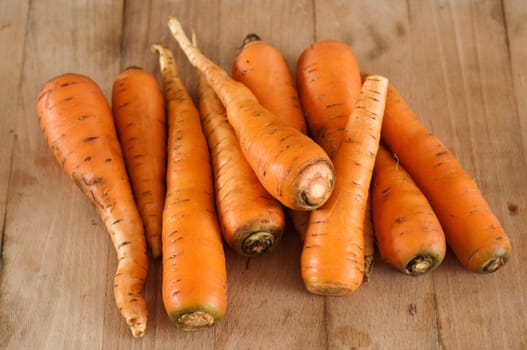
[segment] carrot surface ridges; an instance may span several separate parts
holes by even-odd
[[[102,219],[111,238],[117,254],[118,262],[114,280],[114,294],[117,307],[131,330],[134,337],[143,337],[147,322],[147,305],[142,292],[148,268],[145,237],[142,222],[136,206],[127,174],[110,107],[98,85],[88,77],[80,74],[69,73],[54,78],[46,83],[39,92],[36,105],[39,121],[46,140],[57,161],[93,204]]]
[[[380,132],[386,95],[387,79],[381,76],[376,75],[368,77],[362,87],[358,100],[346,125],[341,144],[335,154],[334,161],[337,177],[335,189],[329,200],[320,208],[312,211],[304,242],[301,258],[301,273],[307,290],[317,294],[342,296],[353,292],[362,284],[364,271],[364,223],[366,212],[368,194],[376,153],[379,146]]]
[[[488,205],[476,183],[445,145],[425,127],[410,108],[396,89],[390,84],[388,91],[385,116],[382,129],[382,138],[398,158],[428,199],[444,230],[447,242],[463,266],[472,272],[486,273],[496,271],[508,261],[512,250],[511,243],[499,221]]]
[[[223,317],[226,309],[226,266],[220,230],[214,206],[214,194],[209,152],[206,139],[202,131],[199,113],[180,79],[176,63],[170,50],[161,45],[153,45],[152,49],[159,54],[160,67],[168,109],[168,132],[166,194],[163,216],[162,245],[162,293],[164,305],[168,315],[175,325],[185,330],[197,330],[210,327]]]
[[[339,146],[346,123],[360,92],[362,81],[357,61],[351,47],[342,42],[329,40],[314,43],[303,51],[297,62],[296,71],[299,95],[311,137],[322,146],[331,158]]]
[[[307,131],[304,117],[293,77],[289,68],[287,61],[279,49],[267,42],[263,40],[256,34],[248,34],[244,40],[243,45],[241,50],[235,59],[232,68],[232,78],[242,83],[250,89],[261,105],[277,116],[282,122],[297,129],[305,134]]]
[[[419,275],[433,270],[443,261],[446,250],[445,236],[438,219],[425,196],[419,189],[403,166],[396,161],[388,150],[381,146],[377,154],[373,177],[373,215],[377,245],[380,253],[384,260],[399,271],[411,275]]]
[[[276,116],[259,104],[253,93],[244,85],[230,78],[228,74],[202,54],[197,48],[193,47],[183,31],[177,18],[171,17],[169,21],[169,27],[174,37],[192,65],[206,75],[207,81],[222,102],[226,109],[229,121],[236,133],[243,153],[265,189],[287,207],[295,209],[310,210],[321,206],[329,197],[333,191],[335,176],[333,165],[324,150],[308,137],[295,128],[285,125]]]
[[[166,144],[166,123],[164,98],[159,84],[154,76],[143,69],[135,67],[130,67],[124,71],[115,79],[112,90],[112,109],[135,198],[138,207],[143,221],[147,242],[155,259],[161,255],[161,232],[162,214],[165,192]]]
[[[199,107],[203,129],[207,138],[211,155],[214,176],[216,205],[224,239],[230,247],[242,255],[249,256],[261,255],[273,251],[283,235],[285,220],[282,205],[265,190],[244,157],[235,134],[227,119],[225,109],[213,90],[208,84],[203,74],[198,71],[199,77],[198,89],[199,93]]]

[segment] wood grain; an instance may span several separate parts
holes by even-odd
[[[0,222],[2,229],[0,276],[0,349],[17,349],[297,349],[527,349],[527,269],[522,262],[527,260],[527,244],[522,231],[527,225],[527,24],[527,2],[520,0],[447,0],[431,1],[411,0],[347,1],[343,0],[225,1],[85,1],[0,1],[0,47],[5,54],[0,67]],[[169,15],[177,15],[188,32],[195,29],[203,52],[228,71],[246,33],[256,33],[282,50],[293,72],[301,51],[315,40],[336,39],[352,45],[362,70],[386,75],[409,102],[423,122],[446,143],[477,182],[510,236],[514,251],[510,262],[501,270],[491,275],[475,275],[464,270],[450,251],[441,267],[430,274],[415,278],[400,274],[378,259],[370,282],[347,298],[314,296],[304,290],[299,271],[301,242],[290,227],[278,249],[269,256],[247,259],[226,248],[228,275],[228,308],[226,317],[214,328],[194,333],[181,332],[171,324],[161,302],[161,262],[151,260],[145,293],[149,306],[149,322],[144,339],[133,339],[115,307],[112,290],[116,260],[112,244],[94,209],[56,163],[43,139],[35,113],[34,100],[44,82],[56,75],[73,71],[91,76],[109,97],[112,81],[127,65],[141,66],[159,76],[157,57],[150,50],[150,45],[161,41],[173,50],[185,84],[196,99],[197,76],[174,42],[165,23]]]

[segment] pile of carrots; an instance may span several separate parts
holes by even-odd
[[[253,34],[247,36],[229,74],[200,52],[195,35],[190,41],[176,18],[171,17],[167,26],[199,77],[199,105],[195,105],[181,80],[173,53],[160,43],[151,47],[158,56],[163,89],[153,74],[135,66],[124,70],[114,81],[110,105],[93,79],[73,72],[53,78],[43,86],[36,100],[37,115],[48,145],[61,166],[97,209],[113,242],[118,260],[114,286],[115,303],[135,338],[144,336],[148,312],[142,291],[148,270],[147,246],[153,258],[162,259],[162,297],[168,315],[175,325],[187,331],[211,327],[225,315],[227,302],[227,275],[223,243],[245,257],[271,253],[281,240],[288,218],[304,243],[299,267],[306,289],[315,294],[343,296],[351,294],[370,278],[376,246],[383,260],[406,275],[422,275],[440,266],[448,245],[464,267],[473,272],[488,273],[496,271],[508,261],[511,253],[510,241],[477,186],[446,146],[422,124],[396,89],[382,75],[361,73],[352,48],[339,41],[319,41],[306,48],[296,63],[296,83],[280,50]]]

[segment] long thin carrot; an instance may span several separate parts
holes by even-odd
[[[159,54],[160,67],[168,108],[168,143],[166,183],[167,187],[163,218],[162,243],[162,261],[163,265],[162,290],[163,302],[169,318],[179,327],[185,330],[198,330],[212,326],[223,317],[226,310],[226,266],[221,234],[214,206],[214,194],[209,152],[206,139],[202,131],[199,113],[181,80],[171,50],[161,45],[153,45],[152,49]]]
[[[307,131],[304,117],[295,83],[287,62],[285,58],[279,49],[268,42],[263,40],[256,34],[251,33],[247,35],[243,41],[242,48],[234,60],[232,67],[232,78],[242,83],[248,87],[256,97],[260,104],[278,117],[286,124],[296,128],[305,134]]]
[[[296,71],[298,89],[302,106],[310,133],[314,140],[323,147],[331,158],[339,147],[344,129],[352,109],[359,95],[362,83],[359,67],[354,53],[351,47],[340,41],[327,40],[314,43],[303,51],[297,62]]]
[[[144,225],[147,242],[150,246],[153,257],[158,258],[161,254],[161,229],[162,215],[165,192],[166,146],[166,123],[164,98],[159,84],[154,76],[146,70],[136,67],[129,67],[115,78],[112,90],[112,108],[122,148],[135,197]]]
[[[429,201],[440,221],[446,236],[447,243],[453,251],[463,266],[472,272],[487,273],[496,271],[508,261],[512,251],[511,243],[498,219],[492,211],[473,178],[465,171],[459,162],[439,138],[431,133],[417,117],[397,90],[390,84],[388,91],[385,116],[382,131],[382,137],[388,146],[397,156]]]
[[[419,275],[433,270],[443,261],[446,250],[445,236],[438,219],[426,198],[404,168],[382,145],[378,151],[374,168],[372,193],[373,203],[373,216],[377,246],[383,259],[401,272],[412,275]]]
[[[386,93],[387,79],[377,75],[366,78],[359,97],[346,126],[341,144],[335,155],[334,162],[337,174],[337,180],[334,192],[328,201],[320,208],[312,211],[304,242],[301,260],[302,277],[307,290],[313,293],[328,295],[345,295],[353,292],[362,284],[364,269],[364,240],[363,233],[368,194],[376,153],[379,146],[380,134]]]
[[[285,219],[282,205],[267,192],[260,183],[241,151],[237,138],[227,119],[225,109],[213,90],[208,84],[203,73],[199,72],[199,107],[203,129],[208,141],[211,157],[214,175],[216,206],[222,229],[223,236],[228,245],[240,254],[248,256],[260,255],[273,251],[283,234],[285,223]]]
[[[76,183],[98,211],[110,235],[118,257],[118,264],[114,279],[114,294],[117,307],[129,326],[134,337],[142,337],[145,331],[147,320],[147,306],[142,291],[148,268],[145,239],[142,222],[135,203],[114,125],[111,109],[106,99],[97,84],[87,76],[69,73],[54,78],[47,82],[40,91],[36,103],[36,108],[41,128],[49,146],[58,162],[71,179]]]
[[[335,175],[333,166],[326,153],[315,142],[295,128],[286,126],[273,114],[259,104],[253,93],[244,85],[230,78],[228,74],[202,54],[197,48],[193,46],[183,31],[180,22],[172,16],[169,20],[169,27],[174,37],[191,64],[206,75],[207,81],[214,90],[226,109],[229,121],[236,133],[243,153],[265,189],[286,206],[295,209],[311,210],[320,206],[327,201],[333,190]]]

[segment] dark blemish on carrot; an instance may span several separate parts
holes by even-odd
[[[105,161],[107,163],[112,162],[112,158],[106,158]]]
[[[66,102],[70,101],[74,98],[72,97],[66,97],[68,98],[64,98],[63,101]]]
[[[118,223],[123,221],[123,219],[117,219],[119,220],[114,220],[116,221],[112,222],[112,225],[114,225]],[[121,244],[122,245],[125,243]],[[128,243],[130,243],[129,241]]]
[[[89,161],[93,158],[91,156],[87,156],[84,160],[85,161]]]
[[[99,136],[92,136],[88,137],[84,139],[83,140],[84,143],[90,142],[99,138]]]
[[[402,216],[404,217],[399,217],[394,220],[394,222],[399,223],[397,224],[401,224],[405,222],[406,221],[406,217]]]

